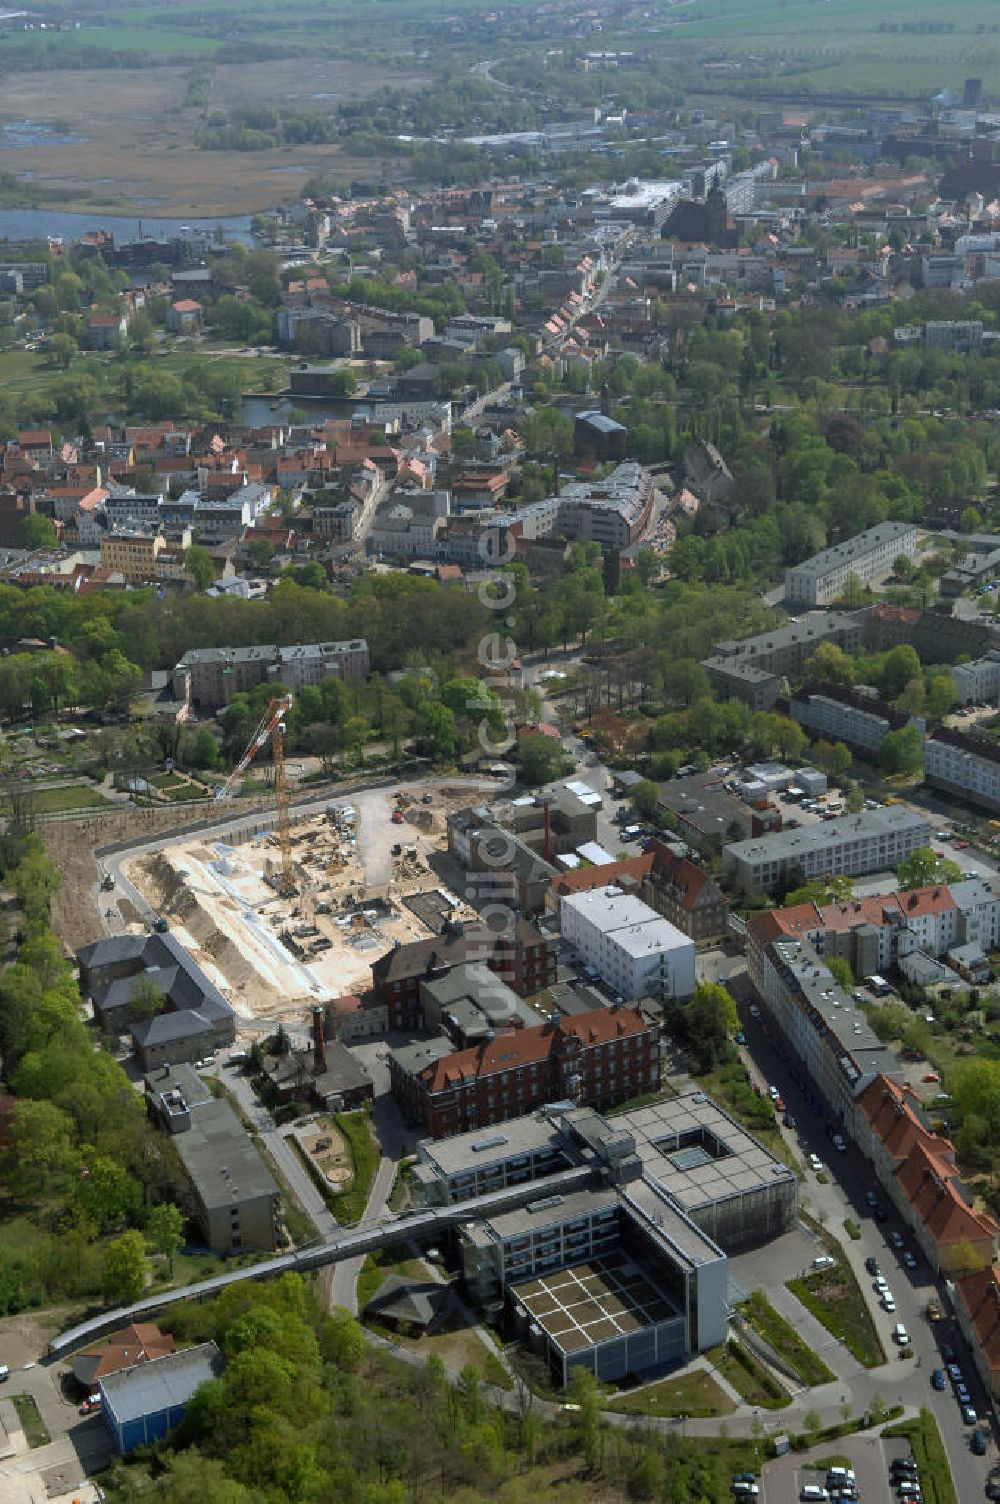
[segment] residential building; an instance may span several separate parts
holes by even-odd
[[[828,1104],[838,1123],[852,1130],[855,1097],[878,1074],[901,1080],[901,1069],[891,1052],[879,1041],[860,1006],[841,988],[814,947],[804,940],[788,939],[769,914],[756,915],[748,922],[747,955],[749,973],[759,996],[788,1049]]]
[[[537,1026],[542,1018],[484,962],[465,962],[454,966],[445,973],[422,978],[419,985],[422,1022],[424,1028],[446,1034],[459,1050],[492,1039],[495,1035],[513,1029]]]
[[[435,1048],[430,1053],[426,1042],[400,1047],[389,1055],[391,1089],[404,1114],[436,1138],[495,1123],[536,1110],[548,1102],[565,1100],[599,1107],[658,1090],[660,1078],[660,1027],[632,1007],[613,1009],[601,1009],[505,1034],[478,1046],[455,1052]]]
[[[188,1176],[193,1196],[193,1213],[208,1247],[223,1256],[277,1248],[281,1226],[280,1190],[260,1153],[228,1101],[213,1098],[193,1069],[186,1065],[156,1068],[146,1074],[146,1091],[153,1113],[167,1130]]]
[[[918,550],[918,530],[914,524],[894,521],[878,524],[853,538],[824,550],[806,561],[788,568],[785,573],[785,602],[792,606],[823,606],[842,596],[852,578],[863,584],[882,580],[892,573],[898,558],[915,558]]]
[[[1000,812],[1000,743],[988,734],[966,732],[940,725],[924,742],[925,781],[932,786],[946,791],[969,803],[995,813]]]
[[[716,505],[724,503],[732,491],[735,481],[724,459],[714,444],[703,438],[690,441],[685,448],[683,459],[687,484],[703,502],[709,505]]]
[[[129,1031],[142,1069],[195,1060],[235,1040],[235,1016],[231,1006],[175,937],[168,932],[108,937],[81,948],[77,953],[81,992],[92,1001],[95,1019],[104,1034],[117,1036]],[[136,1016],[135,993],[139,979],[151,981],[164,997],[163,1010],[148,1016]]]
[[[798,620],[756,636],[716,643],[712,656],[701,662],[714,690],[720,697],[744,699],[753,709],[771,709],[781,694],[785,677],[798,677],[821,642],[829,641],[849,652],[859,651],[863,644],[863,613],[812,611]]]
[[[899,1080],[878,1075],[856,1098],[853,1132],[862,1155],[872,1164],[876,1177],[937,1277],[949,1273],[956,1258],[965,1258],[967,1248],[987,1267],[991,1266],[996,1248],[998,1225],[990,1215],[976,1209],[973,1195],[958,1174],[954,1147],[948,1139],[934,1131],[914,1092]]]
[[[190,649],[173,670],[173,689],[175,697],[201,707],[216,709],[228,704],[235,694],[246,692],[269,680],[282,684],[295,693],[328,677],[339,677],[348,682],[362,682],[369,673],[368,644],[364,638],[351,641],[292,645],[284,648],[273,645]]]
[[[99,1378],[98,1389],[101,1399],[101,1416],[118,1453],[125,1456],[140,1446],[148,1446],[164,1438],[183,1422],[190,1398],[201,1385],[220,1377],[224,1366],[221,1353],[214,1342],[208,1341]]]
[[[847,961],[856,977],[884,975],[916,951],[939,959],[957,947],[971,946],[981,957],[1000,946],[1000,898],[978,877],[949,886],[941,885],[859,897],[823,905],[810,902],[771,911],[770,920],[786,937],[808,941],[825,960],[835,956]]]
[[[969,1345],[975,1365],[985,1391],[994,1405],[1000,1398],[1000,1268],[990,1262],[977,1272],[954,1277],[952,1301],[958,1325]]]
[[[151,582],[156,578],[158,556],[168,547],[166,538],[159,532],[143,532],[123,529],[104,535],[100,545],[102,568],[120,573],[129,584],[140,584]]]
[[[900,711],[890,703],[879,698],[876,692],[864,686],[846,686],[819,680],[808,682],[789,698],[789,715],[812,736],[843,743],[857,755],[876,760],[885,735],[912,725],[924,736],[925,720]]]
[[[954,665],[951,669],[951,675],[957,697],[963,705],[980,702],[995,703],[1000,699],[1000,649],[991,649],[982,656],[974,660]]]
[[[169,331],[176,334],[190,333],[198,329],[201,325],[203,314],[202,304],[192,299],[181,299],[172,303],[167,311],[166,322]]]
[[[756,889],[770,894],[780,891],[791,877],[801,875],[802,882],[843,873],[852,876],[892,869],[917,847],[929,844],[930,828],[924,817],[897,804],[872,811],[729,844],[723,849],[724,869],[735,886],[746,892]]]
[[[707,873],[688,857],[660,841],[654,841],[648,851],[652,859],[649,873],[640,889],[640,897],[696,944],[713,943],[722,940],[728,932],[729,905],[720,887]]]
[[[612,885],[564,896],[560,901],[560,923],[563,936],[618,996],[631,1002],[647,996],[662,1001],[691,996],[695,988],[695,945],[690,938],[638,898]]]

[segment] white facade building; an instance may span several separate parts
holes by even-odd
[[[971,803],[995,812],[1000,811],[1000,745],[991,737],[984,734],[968,734],[941,726],[924,744],[925,778],[929,784],[946,790]]]
[[[693,941],[644,902],[612,885],[563,898],[559,907],[563,935],[621,999],[632,1000],[647,996],[662,999],[691,996],[695,988],[695,946]]]
[[[842,873],[852,876],[891,869],[918,847],[929,844],[930,828],[924,817],[897,804],[859,815],[849,815],[833,820],[730,844],[723,851],[725,869],[744,890],[755,888],[771,893],[781,889],[790,873],[801,874],[804,881]]]
[[[918,550],[918,530],[914,524],[894,521],[878,524],[853,538],[824,550],[811,558],[787,569],[785,573],[786,603],[796,606],[821,606],[837,600],[844,592],[852,576],[862,583],[882,580],[892,573],[896,561],[900,556],[914,558]]]

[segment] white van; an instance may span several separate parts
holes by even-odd
[[[806,1484],[801,1487],[799,1498],[805,1504],[822,1504],[829,1499],[829,1491],[822,1485]]]
[[[907,1330],[903,1322],[898,1322],[893,1329],[893,1339],[898,1345],[903,1346],[909,1345],[909,1338]]]
[[[9,1367],[6,1365],[0,1365],[0,1383],[6,1382],[9,1379],[10,1373]]]
[[[854,1484],[857,1478],[853,1469],[842,1466],[831,1466],[827,1472],[827,1487],[840,1486],[844,1484]]]
[[[732,1485],[732,1492],[738,1498],[749,1498],[759,1496],[760,1491],[758,1483],[742,1480],[737,1480]]]

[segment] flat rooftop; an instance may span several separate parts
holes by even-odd
[[[814,823],[795,830],[787,830],[731,844],[726,847],[726,854],[733,860],[755,861],[762,860],[793,860],[797,855],[883,834],[893,834],[905,830],[922,830],[929,835],[930,827],[923,816],[900,805],[896,805],[855,815],[846,815],[834,820]]]
[[[419,1146],[421,1159],[435,1167],[443,1176],[451,1177],[484,1165],[497,1164],[509,1159],[560,1146],[560,1136],[549,1119],[538,1116],[525,1116],[507,1120],[495,1126],[439,1140],[423,1140]]]
[[[689,1216],[709,1204],[769,1187],[782,1180],[795,1180],[794,1173],[730,1117],[717,1103],[699,1091],[616,1115],[610,1120],[614,1127],[633,1136],[645,1178],[652,1178]]]
[[[561,1352],[569,1355],[679,1316],[679,1310],[648,1274],[622,1252],[540,1275],[512,1287],[513,1295]]]
[[[526,1205],[491,1217],[487,1225],[499,1240],[515,1238],[527,1233],[539,1232],[551,1224],[562,1224],[577,1217],[589,1216],[619,1205],[619,1195],[612,1189],[587,1189],[542,1197]]]
[[[278,1196],[278,1187],[251,1138],[227,1102],[218,1101],[200,1108],[193,1126],[187,1132],[176,1135],[173,1141],[202,1203],[208,1209],[231,1206],[264,1196]]]

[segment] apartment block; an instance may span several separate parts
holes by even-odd
[[[695,942],[636,896],[611,885],[565,896],[560,900],[560,922],[563,936],[596,971],[617,996],[630,1001],[648,997],[664,1000],[691,996],[695,987]]]
[[[838,985],[819,953],[806,941],[786,938],[770,914],[761,914],[749,921],[747,951],[749,973],[760,997],[793,1058],[799,1062],[831,1108],[837,1122],[850,1130],[853,1124],[855,1097],[880,1073],[892,1079],[902,1079],[898,1062],[871,1029],[864,1010]]]
[[[1000,649],[991,649],[984,655],[974,660],[952,666],[951,673],[956,695],[963,704],[979,702],[995,703],[1000,697]]]
[[[813,736],[843,743],[860,756],[877,759],[884,736],[914,724],[923,735],[925,727],[924,720],[906,714],[862,687],[848,687],[823,681],[810,681],[789,699],[789,715]]]
[[[383,1001],[389,1012],[389,1028],[400,1029],[419,1027],[423,1013],[422,985],[444,976],[454,967],[476,963],[486,965],[521,998],[543,990],[557,981],[557,954],[551,942],[529,922],[520,919],[508,930],[499,931],[488,925],[474,925],[457,922],[446,926],[440,935],[394,947],[372,964],[372,993]]]
[[[857,876],[893,868],[918,847],[929,844],[931,829],[924,817],[897,804],[877,810],[727,845],[723,850],[724,868],[733,884],[744,891],[756,889],[770,894],[781,890],[790,876],[801,874],[804,881],[839,874]]]
[[[178,700],[188,700],[196,706],[214,709],[227,705],[236,694],[247,692],[268,681],[279,682],[295,693],[328,677],[339,677],[348,682],[362,682],[370,672],[368,645],[364,638],[350,641],[292,645],[285,647],[274,645],[190,649],[173,670],[173,692]]]
[[[159,532],[143,532],[123,529],[107,534],[101,539],[101,567],[121,574],[129,584],[141,584],[149,582],[156,577],[158,555],[167,548],[167,539]]]
[[[1000,812],[1000,742],[984,733],[969,733],[942,726],[924,741],[925,781],[932,786],[946,791],[969,803],[996,813]]]
[[[914,558],[918,550],[918,530],[914,524],[894,521],[879,524],[851,539],[822,551],[808,560],[787,569],[785,575],[785,603],[794,606],[822,606],[840,598],[852,577],[864,584],[885,579],[893,570],[896,560],[901,557]]]

